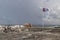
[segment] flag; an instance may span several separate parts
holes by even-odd
[[[43,12],[46,12],[50,10],[46,8],[43,8]]]

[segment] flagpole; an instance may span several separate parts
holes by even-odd
[[[43,14],[43,28],[44,26],[44,12]]]
[[[46,9],[46,5],[48,4],[45,3],[49,1],[47,0],[43,2],[43,24],[42,22],[43,26],[44,27],[45,27],[44,18],[44,13],[48,11],[48,9]]]

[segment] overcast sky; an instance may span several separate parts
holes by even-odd
[[[60,0],[0,0],[0,24],[21,24],[27,22],[34,24],[44,24],[42,23],[49,24],[60,24]],[[48,8],[50,10],[48,12],[44,12],[43,13],[42,8]]]

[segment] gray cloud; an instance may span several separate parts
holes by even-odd
[[[40,0],[38,0],[38,1],[37,0],[0,0],[0,17],[2,17],[0,18],[0,22],[1,24],[20,24],[25,22],[29,22],[33,24],[41,24],[42,23],[42,15],[41,16],[40,10],[37,5],[38,4],[38,1],[40,1]],[[37,1],[37,2],[36,2]]]
[[[21,24],[27,22],[29,22],[33,24],[43,24],[41,23],[50,24],[60,24],[60,0],[0,0],[0,24]],[[44,12],[43,13],[42,8],[44,8],[44,7],[49,9],[49,11],[48,12]]]

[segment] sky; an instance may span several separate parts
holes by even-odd
[[[28,22],[28,23],[37,24],[44,24],[42,23],[47,24],[60,24],[60,0],[0,0],[0,24],[22,24]],[[48,8],[50,10],[46,12],[44,12],[42,10],[42,8]]]

